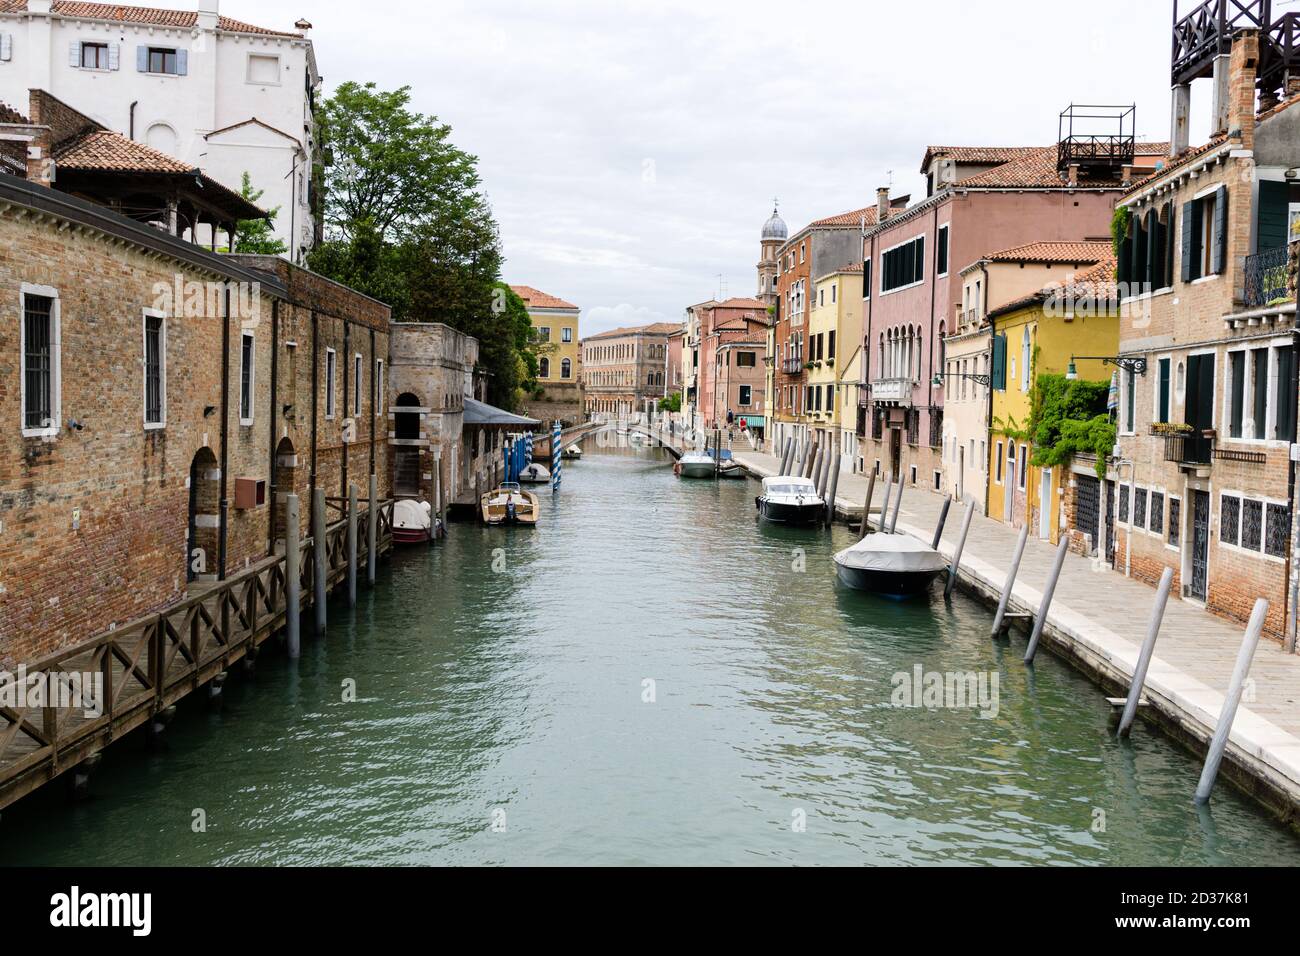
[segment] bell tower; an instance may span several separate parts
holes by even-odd
[[[772,214],[763,226],[760,239],[760,259],[757,266],[758,274],[758,283],[757,298],[770,306],[777,302],[777,251],[788,237],[788,227],[778,212],[778,202],[774,198],[774,206]]]

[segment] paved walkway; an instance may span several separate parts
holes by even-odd
[[[1156,590],[1108,569],[1098,570],[1089,558],[1068,554],[1048,617],[1043,642],[1128,685],[1145,634]],[[1207,741],[1216,724],[1244,630],[1172,595],[1146,681],[1145,697],[1198,740]],[[1237,712],[1228,756],[1255,776],[1281,789],[1300,811],[1300,658],[1265,638],[1255,654],[1246,700]],[[976,512],[963,553],[961,581],[986,594],[1000,594],[1020,531]],[[1010,603],[1012,610],[1036,614],[1056,550],[1050,543],[1030,537]],[[945,498],[921,487],[905,488],[897,529],[930,542]],[[836,498],[836,513],[856,523],[860,518],[868,477],[841,473]],[[737,449],[733,457],[759,478],[774,474],[780,462],[770,455]],[[961,527],[964,507],[954,501],[939,550],[951,558]],[[884,497],[882,479],[876,483],[874,515]]]

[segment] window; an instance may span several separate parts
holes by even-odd
[[[1223,272],[1226,261],[1228,188],[1221,186],[1212,193],[1185,203],[1182,208],[1182,281],[1187,282]]]
[[[538,326],[535,331],[537,341],[543,343],[550,343],[551,333],[550,327]]]
[[[949,225],[939,226],[937,237],[937,263],[936,272],[938,276],[948,275],[949,267]]]
[[[377,418],[381,415],[384,407],[384,361],[380,359],[375,362],[374,384],[373,384],[375,397],[373,404],[375,409],[374,413]]]
[[[1163,535],[1164,529],[1164,520],[1165,498],[1163,492],[1151,490],[1149,500],[1149,506],[1148,527],[1151,532],[1158,535]]]
[[[924,259],[925,237],[919,236],[883,253],[883,267],[882,292],[888,292],[920,283],[924,278]]]
[[[109,47],[107,43],[89,42],[84,42],[80,44],[78,65],[84,69],[109,70]]]
[[[335,350],[331,348],[326,348],[326,381],[325,412],[326,418],[335,418],[335,400],[336,356]]]
[[[1169,423],[1170,405],[1170,393],[1171,383],[1170,379],[1171,359],[1162,357],[1158,362],[1157,387],[1157,421],[1163,423]]]
[[[1181,524],[1181,499],[1171,496],[1168,501],[1168,528],[1167,541],[1169,545],[1176,548],[1180,546]]]
[[[1138,488],[1134,490],[1133,509],[1133,517],[1132,521],[1133,525],[1139,528],[1146,528],[1147,524],[1147,515],[1148,491],[1143,488]]]
[[[832,330],[827,333],[828,337],[827,344],[827,359],[835,359],[836,334],[835,330]]]
[[[187,51],[172,48],[150,47],[140,47],[142,54],[143,68],[140,72],[174,75],[182,75],[187,71],[181,67],[187,57]]]
[[[147,428],[164,426],[165,419],[165,321],[162,313],[149,311],[144,314],[143,326],[144,392],[144,423]]]
[[[541,357],[539,364],[539,378],[549,378],[550,372],[550,365],[549,358],[545,357]]]
[[[872,279],[872,259],[866,258],[863,264],[863,298],[867,299],[871,298]]]
[[[1027,445],[1021,444],[1019,451],[1019,460],[1018,477],[1019,487],[1022,491],[1026,489],[1027,473]]]
[[[241,332],[240,400],[240,425],[248,425],[252,423],[254,412],[254,363],[255,353],[253,332]]]
[[[756,352],[742,351],[736,353],[736,363],[737,367],[746,367],[751,368],[756,367]]]
[[[752,401],[752,386],[746,385],[739,386],[738,404],[743,407],[747,407],[751,405]]]
[[[563,327],[561,341],[564,343],[572,343],[572,333],[573,331],[571,327]]]
[[[259,54],[250,54],[248,58],[247,71],[247,83],[261,85],[280,85],[280,59],[277,55]]]
[[[361,354],[355,354],[353,372],[354,377],[353,388],[353,416],[359,416],[362,412],[362,378],[363,360]]]
[[[1128,523],[1129,519],[1131,486],[1123,484],[1120,488],[1118,507],[1118,521],[1121,523]]]
[[[837,285],[833,284],[831,287],[831,301],[834,305],[837,301]]]
[[[25,286],[21,295],[23,316],[21,352],[22,432],[28,437],[58,434],[60,414],[60,350],[59,305],[56,291],[48,288]]]
[[[995,481],[1000,485],[1003,480],[1003,441],[997,441],[995,448]]]
[[[567,379],[571,378],[572,370],[572,364],[570,359],[566,357],[561,362],[561,379]]]

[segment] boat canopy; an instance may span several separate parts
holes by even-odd
[[[464,398],[463,418],[464,424],[468,426],[508,426],[527,429],[535,429],[543,423],[537,420],[517,415],[471,398]]]
[[[869,535],[857,544],[836,554],[834,560],[842,566],[863,570],[899,573],[920,573],[940,571],[948,567],[949,562],[937,551],[910,535],[878,533]]]
[[[764,494],[816,496],[817,492],[816,485],[811,479],[798,476],[773,476],[762,479]]]

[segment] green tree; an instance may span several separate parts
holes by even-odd
[[[682,401],[682,396],[680,392],[676,392],[659,400],[658,405],[659,410],[675,413],[680,412]]]
[[[252,254],[281,255],[288,250],[284,242],[273,235],[273,225],[281,207],[269,210],[267,219],[241,220],[237,222],[233,249],[235,253]],[[242,176],[241,189],[241,196],[250,203],[257,205],[265,191],[253,188],[249,172],[244,172]]]

